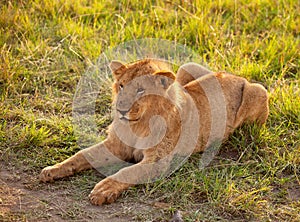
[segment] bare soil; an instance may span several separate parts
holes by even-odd
[[[88,200],[88,193],[79,189],[72,183],[72,179],[64,180],[49,184],[40,183],[37,179],[37,175],[31,175],[28,173],[17,170],[0,163],[1,168],[0,175],[0,221],[63,221],[107,221],[111,222],[134,221],[165,221],[161,207],[154,203],[146,203],[141,200],[126,198],[121,198],[115,203],[109,205],[99,206],[92,206]]]

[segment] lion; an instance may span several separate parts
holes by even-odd
[[[256,122],[263,125],[266,121],[269,113],[268,102],[268,95],[266,89],[257,83],[250,83],[244,78],[223,72],[213,72],[194,63],[184,64],[175,75],[167,64],[149,59],[145,59],[133,63],[127,64],[117,61],[112,61],[110,65],[113,74],[114,82],[112,88],[112,92],[115,116],[108,130],[108,136],[104,141],[89,148],[83,149],[63,162],[44,168],[40,174],[40,181],[46,182],[69,176],[84,170],[112,165],[122,160],[125,164],[123,168],[119,169],[95,185],[89,196],[91,203],[97,205],[113,203],[120,195],[124,191],[135,184],[156,178],[168,171],[175,156],[187,156],[192,153],[203,152],[217,142],[222,142],[238,127],[247,122]]]

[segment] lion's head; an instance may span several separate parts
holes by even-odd
[[[116,118],[133,123],[139,122],[141,120],[145,120],[150,112],[152,115],[156,115],[155,110],[164,103],[167,97],[166,95],[168,87],[174,82],[175,76],[170,70],[161,70],[161,67],[166,67],[166,64],[151,60],[142,60],[135,63],[127,65],[114,61],[111,65],[115,81],[113,86],[114,102],[116,114]]]
[[[127,84],[120,88],[117,98],[116,103],[116,108],[117,114],[120,119],[134,122],[141,119],[151,112],[152,115],[156,115],[155,110],[160,106],[163,101],[167,99],[167,90],[170,85],[173,81],[173,79],[167,76],[171,74],[168,72],[157,72],[153,74],[137,77],[131,81]]]
[[[172,72],[170,63],[165,61],[153,59],[144,59],[133,63],[125,64],[123,62],[119,61],[115,61],[115,60],[110,63],[110,69],[111,69],[113,73],[114,83],[112,88],[113,90],[113,97],[116,96],[120,89],[135,78],[140,76],[152,74],[158,71],[163,70],[169,71]]]

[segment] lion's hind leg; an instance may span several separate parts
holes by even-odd
[[[176,80],[179,84],[183,86],[190,82],[207,74],[209,74],[213,72],[211,71],[206,68],[205,67],[193,62],[189,62],[191,63],[187,63],[181,66],[180,67],[177,72],[176,76]]]
[[[242,100],[239,108],[236,115],[235,122],[235,127],[241,126],[240,125],[244,122],[256,122],[259,124],[264,124],[266,121],[269,113],[268,100],[268,96],[267,92],[265,88],[259,84],[253,83],[245,83],[242,94]]]

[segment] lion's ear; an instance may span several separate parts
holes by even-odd
[[[123,62],[116,60],[112,60],[109,66],[111,70],[113,73],[117,70],[123,67],[127,67],[126,66]]]
[[[156,71],[156,72],[152,74],[158,77],[156,78],[158,78],[160,83],[165,89],[167,88],[174,82],[175,78],[175,74],[173,72],[169,71],[162,70],[160,71]]]

